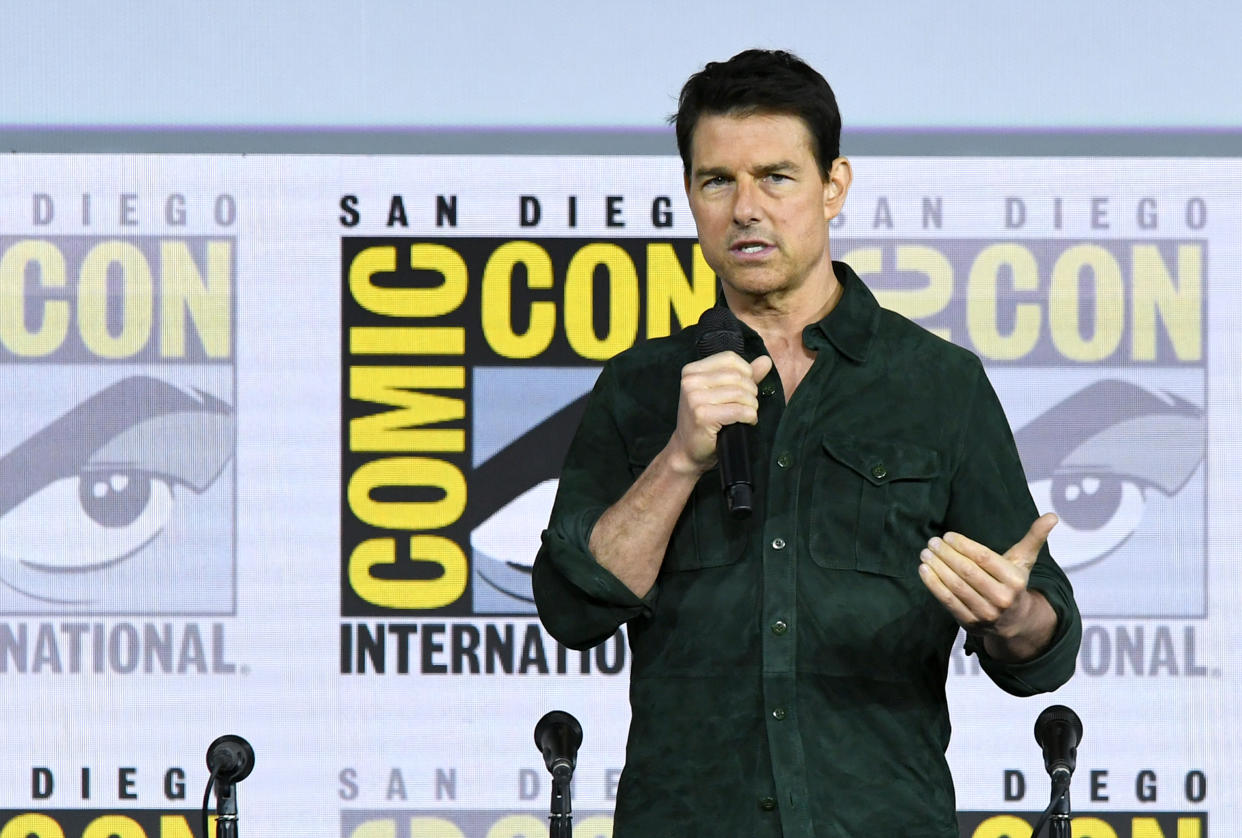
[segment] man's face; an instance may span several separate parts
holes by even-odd
[[[809,278],[826,279],[832,277],[827,224],[840,210],[848,182],[835,177],[825,182],[814,155],[809,131],[801,117],[782,114],[756,114],[747,116],[713,115],[699,117],[691,143],[691,171],[685,185],[704,257],[727,287],[752,297],[797,291]]]

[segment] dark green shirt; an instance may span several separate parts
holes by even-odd
[[[696,328],[638,346],[612,359],[602,371],[567,457],[549,527],[534,566],[534,591],[541,619],[553,636],[572,648],[590,648],[627,623],[632,654],[630,695],[632,718],[615,819],[616,838],[809,836],[958,837],[953,788],[945,756],[951,731],[944,691],[950,652],[960,628],[918,579],[919,553],[930,537],[956,530],[1002,553],[1019,540],[1037,516],[1005,416],[977,358],[883,308],[847,265],[833,263],[845,291],[834,311],[802,333],[817,359],[787,405],[775,371],[761,383],[759,421],[749,439],[756,496],[754,516],[740,522],[727,516],[716,469],[702,477],[673,532],[655,588],[641,600],[596,562],[586,548],[593,525],[667,442],[675,425],[681,366],[695,359]],[[1017,665],[991,660],[973,637],[966,642],[995,683],[1016,696],[1053,690],[1072,675],[1082,629],[1069,582],[1044,548],[1028,582],[1045,595],[1060,619],[1054,641],[1040,657]],[[759,335],[743,325],[747,359],[766,352]]]

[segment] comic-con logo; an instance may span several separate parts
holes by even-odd
[[[555,493],[560,463],[600,364],[632,343],[691,324],[715,298],[715,278],[691,241],[443,239],[343,239],[343,443],[342,614],[369,617],[397,611],[460,614],[531,614],[530,566]],[[1061,515],[1051,548],[1069,572],[1085,616],[1204,616],[1206,607],[1205,490],[1205,244],[1199,241],[937,239],[915,243],[842,237],[833,245],[874,290],[880,302],[980,356],[1007,411],[1038,507]],[[1179,580],[1177,585],[1145,585],[1154,573]]]
[[[581,397],[590,389],[602,362],[641,339],[662,336],[691,323],[715,300],[716,280],[692,241],[601,240],[572,238],[529,241],[464,237],[430,241],[401,238],[343,238],[342,243],[342,616],[382,616],[395,612],[455,614],[534,614],[530,571],[563,458],[581,411]]]
[[[234,612],[234,490],[233,243],[232,239],[66,237],[38,239],[0,239],[0,384],[6,419],[0,426],[0,612],[12,614],[225,614]]]

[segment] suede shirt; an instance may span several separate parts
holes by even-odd
[[[695,359],[696,327],[637,346],[609,361],[598,379],[563,469],[551,520],[534,566],[534,592],[541,619],[551,635],[572,648],[592,647],[626,624],[631,652],[631,725],[615,815],[615,838],[902,836],[906,838],[958,838],[954,793],[945,753],[951,735],[944,681],[959,625],[918,579],[919,553],[930,537],[956,530],[1002,553],[1018,541],[1037,516],[1006,418],[977,358],[884,308],[846,264],[833,263],[844,293],[833,311],[802,333],[816,360],[788,403],[775,370],[760,385],[759,420],[749,439],[755,492],[754,515],[740,522],[727,515],[716,469],[703,475],[674,529],[655,588],[641,599],[595,561],[587,547],[593,524],[667,443],[675,425],[681,367]],[[1045,594],[1059,621],[1051,646],[1036,659],[1013,665],[991,659],[973,636],[965,643],[999,687],[1019,697],[1056,689],[1072,675],[1082,627],[1069,583],[1044,547],[1027,586]],[[766,352],[760,336],[743,325],[747,360]]]

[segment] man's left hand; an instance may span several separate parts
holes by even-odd
[[[1035,657],[1047,646],[1056,630],[1056,615],[1042,594],[1026,589],[1030,572],[1050,532],[1059,520],[1056,515],[1049,513],[1037,518],[1023,538],[1002,555],[958,533],[950,532],[939,538],[932,538],[921,554],[920,577],[928,589],[969,633],[982,635],[987,654],[1002,660],[1019,661]]]

